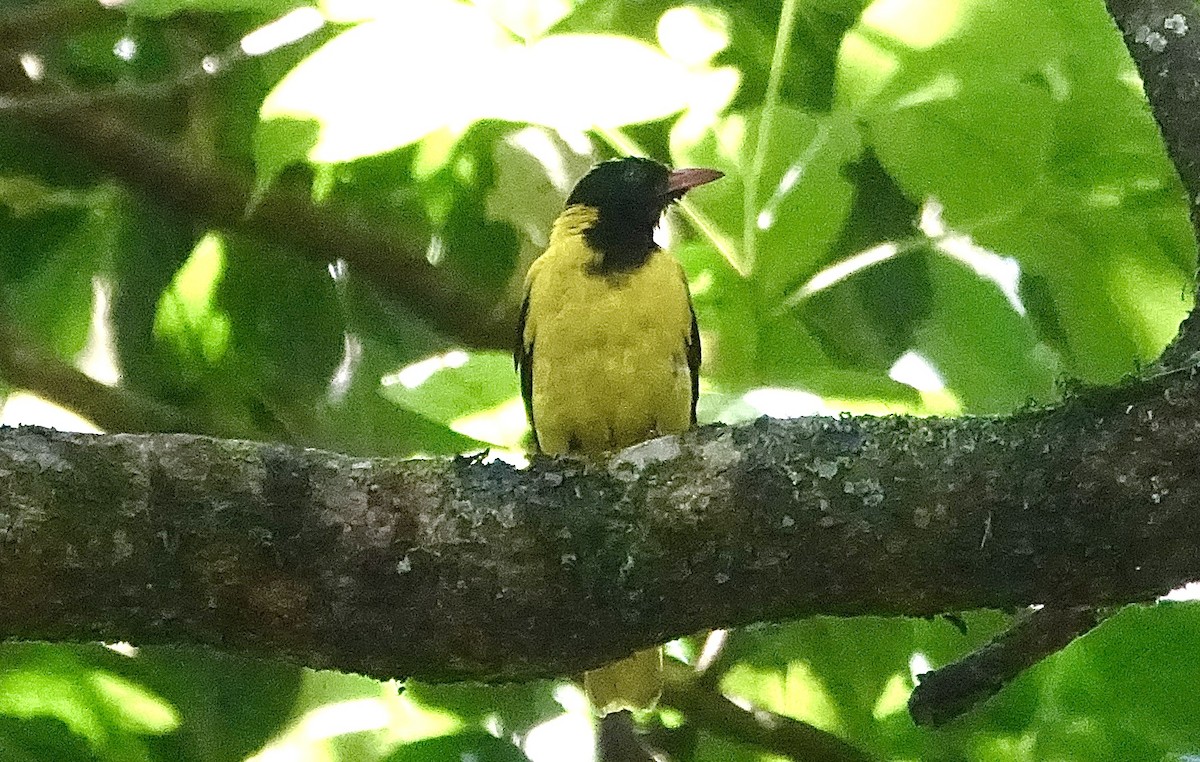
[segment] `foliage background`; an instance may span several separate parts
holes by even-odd
[[[0,104],[0,381],[6,423],[47,421],[23,387],[116,431],[142,425],[111,410],[114,389],[133,411],[165,411],[185,430],[309,445],[368,455],[435,455],[521,448],[524,424],[506,345],[481,336],[505,335],[526,265],[538,252],[570,186],[594,160],[625,152],[722,169],[728,178],[693,195],[663,231],[688,271],[704,336],[702,422],[815,413],[1000,414],[1056,400],[1066,379],[1112,384],[1158,355],[1191,305],[1196,253],[1185,197],[1164,152],[1123,44],[1100,2],[1084,0],[806,0],[681,4],[675,0],[475,0],[372,1],[132,0],[117,7],[9,1],[0,6],[0,37],[19,58],[24,78]],[[6,759],[199,760],[554,759],[591,754],[588,713],[569,682],[500,687],[403,685],[188,651],[8,644],[0,649],[0,754]],[[1188,647],[1200,637],[1200,617],[1189,603],[1130,608],[1019,679],[979,711],[941,731],[914,728],[903,707],[917,672],[951,661],[1005,626],[1007,615],[969,611],[964,632],[947,620],[820,619],[733,632],[716,666],[716,688],[740,701],[830,730],[875,757],[893,759],[1181,759],[1200,751],[1199,663]],[[461,309],[491,316],[500,329],[466,336],[451,319],[422,318],[355,256],[304,256],[289,239],[221,220],[205,199],[176,198],[143,176],[100,173],[69,130],[46,129],[63,113],[104,115],[245,180],[248,216],[278,193],[299,193],[313,205],[348,210],[397,235],[454,287]],[[681,759],[760,759],[770,756],[721,727],[666,707],[644,720]],[[298,29],[291,45],[254,31],[281,17]],[[80,367],[107,387],[54,383]],[[699,641],[683,639],[670,652],[694,663]],[[31,34],[26,23],[48,8],[65,11]]]

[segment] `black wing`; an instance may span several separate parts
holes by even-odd
[[[514,367],[519,373],[522,396],[535,447],[539,450],[536,427],[534,422],[533,407],[533,344],[525,345],[524,337],[526,321],[528,316],[530,301],[530,296],[527,292],[519,312],[514,350]]]
[[[701,343],[695,311],[689,299],[689,310],[691,314],[691,330],[687,345],[687,360],[691,375],[691,425],[695,425],[697,421],[696,410],[699,393],[699,371],[701,363]]]

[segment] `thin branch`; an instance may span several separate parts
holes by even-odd
[[[1089,607],[1062,608],[1048,606],[1032,613],[989,643],[959,661],[923,675],[908,702],[910,714],[917,725],[939,726],[964,714],[997,693],[1020,673],[1070,644],[1073,640],[1095,627],[1099,621],[1096,611]]]
[[[807,723],[766,711],[743,709],[711,688],[700,685],[680,670],[668,670],[668,680],[661,700],[662,704],[682,712],[690,723],[700,726],[712,733],[755,746],[767,751],[793,759],[814,762],[865,762],[871,758],[865,752],[837,736]]]

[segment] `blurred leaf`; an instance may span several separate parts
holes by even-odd
[[[156,696],[114,672],[92,664],[86,650],[80,651],[64,646],[26,643],[3,645],[3,666],[0,670],[0,714],[23,719],[51,718],[60,722],[74,736],[85,740],[95,758],[106,760],[152,760],[146,737],[169,732],[177,727],[179,720],[177,709]],[[21,748],[45,742],[41,729],[49,727],[44,724],[30,729],[33,737],[21,739],[28,729],[12,725],[15,736],[0,742]]]
[[[381,682],[359,675],[299,669],[301,679],[287,728],[276,736],[260,753],[261,759],[311,759],[352,762],[381,759],[394,744],[397,735],[408,739],[413,732],[426,729],[417,727],[423,718],[405,710],[406,704],[394,682]],[[442,723],[436,732],[447,732],[447,723]]]
[[[452,455],[481,449],[484,443],[451,430],[445,423],[432,420],[398,406],[385,398],[380,382],[381,377],[395,368],[398,355],[394,349],[374,339],[356,338],[347,346],[352,363],[347,366],[348,378],[346,386],[336,379],[325,398],[309,409],[291,409],[283,413],[291,428],[303,437],[310,445],[361,456]]]
[[[38,183],[41,188],[58,190],[87,188],[98,181],[99,175],[93,166],[88,163],[76,152],[72,151],[30,125],[15,119],[0,120],[0,169],[5,177],[26,177]]]
[[[224,278],[219,282],[216,304],[230,315],[230,369],[254,389],[254,393],[273,407],[308,403],[313,397],[324,394],[344,352],[343,321],[338,305],[334,280],[326,264],[294,258],[288,253],[260,242],[234,237],[227,242],[228,263]]]
[[[535,725],[562,714],[563,708],[554,698],[553,691],[557,683],[550,681],[538,681],[516,684],[487,685],[478,683],[428,684],[410,680],[406,684],[407,696],[419,705],[448,712],[461,718],[465,725],[483,727],[490,723],[496,728],[502,737],[514,734],[524,734]]]
[[[559,35],[543,38],[522,49],[506,51],[499,61],[500,88],[488,117],[539,124],[563,130],[617,127],[660,119],[682,111],[693,103],[717,100],[717,108],[729,99],[738,82],[734,71],[690,69],[664,55],[655,47],[619,35]]]
[[[1189,307],[1195,252],[1187,206],[1139,90],[1127,85],[1133,66],[1103,7],[1080,7],[1068,13],[1030,0],[1001,3],[877,0],[847,38],[839,62],[839,102],[859,113],[868,128],[868,138],[887,170],[914,202],[933,197],[944,203],[948,222],[998,254],[1016,257],[1031,282],[1022,288],[1041,338],[1060,352],[1071,374],[1099,382],[1112,381],[1159,354]],[[1011,377],[1008,385],[1027,383]]]
[[[781,762],[787,758],[763,752],[755,747],[745,744],[740,744],[727,738],[702,731],[698,735],[693,762]]]
[[[487,114],[479,112],[474,95],[481,95],[480,75],[491,67],[483,61],[506,44],[502,33],[484,14],[468,6],[446,0],[432,0],[418,4],[405,4],[380,20],[362,23],[345,31],[305,59],[280,82],[263,103],[261,113],[264,122],[283,117],[302,120],[313,119],[320,123],[320,137],[311,150],[293,155],[293,159],[333,163],[374,154],[414,142],[439,127],[466,124]],[[284,148],[272,148],[277,160],[286,154]],[[259,140],[260,152],[269,147],[269,140]],[[469,49],[471,56],[460,55]]]
[[[198,243],[189,258],[177,272],[170,286],[161,296],[154,323],[154,337],[172,344],[180,356],[194,356],[208,365],[214,365],[224,357],[229,342],[230,324],[228,314],[215,307],[215,293],[225,273],[226,259],[224,240],[210,233]]]
[[[479,0],[476,4],[490,13],[498,23],[523,39],[534,39],[570,13],[580,0]]]
[[[320,126],[316,120],[281,117],[262,122],[253,134],[254,159],[257,170],[254,190],[255,196],[258,200],[268,191],[271,181],[299,158],[307,155],[317,142]]]
[[[698,103],[726,102],[736,84],[735,72],[684,67],[646,44],[618,35],[559,35],[542,38],[525,46],[519,45],[481,9],[443,0],[432,0],[418,5],[404,5],[374,21],[359,24],[327,43],[292,70],[263,102],[261,116],[265,124],[279,118],[319,121],[321,133],[310,149],[293,134],[262,134],[257,141],[259,155],[270,159],[258,168],[260,176],[287,161],[342,162],[406,145],[440,129],[455,130],[484,118],[544,124],[563,129],[614,127],[659,119]]]
[[[997,288],[961,264],[943,255],[932,253],[929,260],[934,297],[932,313],[917,331],[914,340],[914,349],[924,355],[941,374],[948,388],[972,414],[1009,413],[1031,401],[1044,402],[1052,399],[1059,369],[1047,347],[1039,344],[1030,321],[1018,313]]]
[[[928,732],[915,729],[903,704],[912,688],[910,665],[915,653],[939,667],[987,641],[1002,628],[1005,619],[992,612],[972,612],[962,615],[968,626],[965,635],[944,619],[816,617],[784,625],[762,626],[737,631],[731,635],[726,656],[735,665],[722,681],[722,690],[751,701],[754,705],[808,722],[840,735],[854,743],[881,754],[916,747],[922,759],[938,746]]]
[[[828,262],[831,244],[838,238],[851,207],[853,187],[844,175],[847,165],[856,160],[862,149],[856,126],[846,113],[814,116],[781,105],[772,111],[769,134],[759,135],[764,114],[725,116],[713,124],[683,119],[671,130],[671,153],[675,164],[713,167],[726,173],[726,178],[688,199],[736,251],[735,257],[767,304],[782,302],[783,295]]]
[[[124,222],[111,244],[114,258],[113,270],[114,288],[111,316],[116,354],[123,381],[135,389],[176,406],[196,393],[197,369],[204,367],[195,359],[180,358],[176,347],[155,338],[154,329],[161,299],[180,267],[187,261],[197,241],[192,225],[180,216],[160,208],[140,198],[131,195],[121,197],[120,203]]]
[[[86,193],[45,188],[36,183],[18,180],[7,184],[6,189],[15,195],[8,198],[12,215],[0,210],[0,228],[11,245],[12,259],[0,254],[0,285],[3,307],[8,319],[20,326],[26,334],[70,362],[84,348],[91,325],[94,279],[109,275],[111,263],[111,243],[124,222],[113,191],[103,190]]]
[[[95,647],[96,657],[114,662],[121,675],[168,700],[178,713],[181,722],[174,733],[153,739],[156,759],[203,762],[240,762],[256,751],[287,722],[294,712],[293,707],[302,678],[309,673],[294,665],[239,658],[205,649],[162,647],[144,647],[132,659]]]
[[[14,762],[43,762],[48,759],[57,762],[92,762],[104,758],[97,755],[89,746],[87,739],[72,733],[67,725],[60,720],[47,717],[34,717],[23,719],[0,715],[0,758]]]
[[[386,379],[383,391],[386,398],[406,409],[467,435],[493,444],[518,448],[525,431],[523,406],[514,399],[520,394],[511,353],[453,351],[446,354],[432,357],[408,367]],[[491,426],[464,427],[464,419],[507,404],[512,408],[509,415],[496,418]]]
[[[1200,704],[1192,688],[1200,677],[1200,663],[1188,649],[1180,649],[1178,644],[1194,642],[1200,635],[1200,604],[1189,602],[1126,607],[1089,634],[1074,642],[1071,646],[1020,676],[987,710],[993,722],[1023,718],[1037,735],[1039,756],[1080,743],[1077,759],[1154,758],[1200,749]]]

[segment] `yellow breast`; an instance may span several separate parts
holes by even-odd
[[[531,267],[527,281],[529,303],[523,338],[526,349],[532,346],[532,413],[540,449],[546,453],[597,452],[621,448],[658,435],[685,431],[691,424],[692,388],[687,353],[692,317],[686,281],[678,263],[667,253],[656,249],[642,266],[626,272],[602,274],[595,271],[596,257],[580,233],[591,210],[581,209],[572,215],[569,210],[556,224],[549,248]]]

